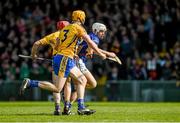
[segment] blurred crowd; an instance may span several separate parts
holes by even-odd
[[[91,30],[91,25],[95,22],[101,22],[107,25],[108,30],[105,39],[101,41],[100,46],[102,49],[115,52],[122,61],[124,65],[119,65],[114,62],[103,60],[96,56],[91,60],[88,61],[87,65],[88,67],[99,82],[102,83],[108,80],[180,80],[180,74],[179,68],[180,56],[180,0],[98,0],[1,0],[0,3],[0,80],[21,80],[26,77],[30,77],[33,79],[51,79],[51,63],[44,61],[40,61],[32,62],[32,60],[24,59],[18,57],[18,54],[30,55],[32,44],[39,39],[46,35],[56,31],[56,22],[60,20],[70,20],[71,12],[76,9],[81,9],[85,11],[87,15],[85,26],[89,33]],[[49,47],[40,48],[39,57],[51,58],[51,51]]]

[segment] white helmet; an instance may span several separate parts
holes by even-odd
[[[100,31],[104,31],[105,32],[107,30],[105,25],[101,23],[96,22],[96,24],[95,22],[92,26],[92,31],[96,34]]]

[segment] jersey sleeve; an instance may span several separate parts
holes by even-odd
[[[59,34],[58,31],[54,33],[52,33],[50,34],[41,39],[40,42],[42,45],[48,45],[52,43],[52,40],[53,42],[55,38],[56,40],[56,38]]]
[[[91,33],[89,35],[92,41],[93,40],[98,46],[99,44],[99,39],[95,34]]]
[[[82,26],[78,25],[76,27],[78,32],[77,36],[80,37],[81,37],[86,34],[88,33],[86,31]]]

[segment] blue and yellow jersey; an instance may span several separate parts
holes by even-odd
[[[79,58],[81,58],[85,64],[86,60],[87,61],[86,55],[88,48],[88,44],[84,41],[82,42],[80,42],[79,45],[78,50],[78,54]],[[92,32],[90,33],[89,34],[89,35],[92,41],[94,41],[98,46],[99,44],[99,39],[97,35]]]
[[[57,54],[58,54],[70,57],[71,58],[73,58],[76,53],[77,49],[78,38],[79,40],[83,35],[87,34],[87,33],[84,28],[81,25],[74,23],[72,24],[71,24],[63,28],[60,32],[59,38],[60,40],[60,44],[58,46]]]
[[[60,32],[58,31],[55,32],[50,34],[46,36],[40,40],[41,45],[50,45],[51,46],[53,50],[53,54],[51,55],[55,55],[57,52],[57,50],[55,46],[56,46],[57,42],[59,42],[59,38]]]

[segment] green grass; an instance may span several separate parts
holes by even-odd
[[[66,122],[81,122],[79,121],[86,122],[117,122],[115,121],[124,122],[126,121],[129,122],[133,121],[136,122],[180,122],[180,103],[133,103],[111,102],[89,102],[90,107],[88,108],[94,109],[97,111],[95,114],[88,116],[81,116],[77,115],[77,112],[75,115],[67,116],[54,116],[52,115],[54,108],[53,103],[51,102],[0,102],[0,122]],[[76,112],[77,107],[75,103],[73,106],[73,112]]]

